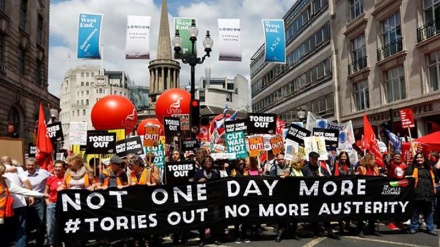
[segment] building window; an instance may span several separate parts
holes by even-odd
[[[383,46],[378,51],[378,59],[379,61],[396,53],[402,50],[402,40],[401,29],[400,12],[398,12],[387,19],[382,22],[381,21],[382,42]]]
[[[404,70],[403,66],[399,66],[399,67],[389,70],[385,72],[385,85],[387,101],[389,103],[398,100],[405,99],[406,97],[406,91],[404,74]]]
[[[83,109],[83,116],[87,115],[86,114],[86,109]]]
[[[20,74],[24,75],[25,73],[25,66],[26,52],[22,49],[18,49],[18,70]]]
[[[86,105],[89,105],[89,99],[86,99]]]
[[[86,95],[89,95],[89,90],[87,90],[86,93]]]
[[[0,9],[1,11],[5,11],[5,0],[0,0]]]
[[[81,77],[84,77],[84,72],[81,72]]]
[[[424,15],[425,23],[427,24],[432,22],[438,24],[436,25],[440,24],[440,0],[424,0]],[[437,26],[437,28],[440,28],[440,27]]]
[[[352,20],[359,16],[363,13],[363,5],[362,0],[349,0],[349,4],[350,20]]]
[[[43,42],[43,17],[40,15],[38,15],[37,30],[37,44],[41,44],[42,46]]]
[[[435,91],[440,89],[440,51],[439,51],[429,54],[428,59],[429,79],[429,91]]]
[[[0,34],[0,65],[3,65],[4,59],[4,35],[2,34]]]
[[[27,29],[26,28],[27,9],[28,1],[26,0],[21,0],[20,10],[19,23],[19,27],[23,30]]]
[[[42,85],[42,66],[41,64],[37,59],[36,64],[36,81],[38,85]]]
[[[89,86],[89,82],[87,80],[86,84],[87,88]]]
[[[368,81],[361,81],[363,82],[354,83],[353,86],[353,93],[354,99],[355,111],[365,110],[365,109],[369,108],[369,98]]]
[[[363,34],[351,40],[351,59],[352,63],[349,66],[349,74],[351,74],[357,71],[366,67],[367,63],[366,49],[365,38],[365,34]]]

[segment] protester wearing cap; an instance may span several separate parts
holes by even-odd
[[[303,173],[304,177],[320,177],[324,176],[327,177],[331,176],[331,172],[327,164],[323,161],[318,161],[319,155],[317,152],[313,151],[309,153],[309,160],[303,168]],[[340,240],[340,237],[334,233],[332,228],[330,222],[323,222],[325,228],[327,232],[327,237],[335,239]],[[314,233],[313,238],[316,238],[323,235],[319,222],[314,222],[311,224]]]
[[[124,162],[121,157],[115,155],[110,158],[109,162],[109,166],[105,169],[102,172],[99,177],[98,188],[99,189],[106,189],[109,187],[115,187],[122,188],[128,185],[128,178],[123,166]]]

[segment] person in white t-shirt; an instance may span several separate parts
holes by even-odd
[[[11,219],[7,219],[5,222],[5,228],[8,232],[5,233],[5,236],[15,236],[15,247],[25,247],[27,244],[26,226],[27,220],[27,205],[31,205],[34,204],[34,197],[29,197],[25,198],[24,196],[16,194],[12,194],[14,201],[13,203],[14,215]],[[16,185],[23,187],[27,189],[32,190],[32,185],[23,172],[19,172],[21,169],[14,166],[13,167],[11,157],[7,156],[3,156],[0,160],[1,163],[5,165],[7,172],[3,176]]]

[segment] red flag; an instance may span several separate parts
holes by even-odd
[[[366,149],[370,152],[375,155],[376,159],[376,163],[383,168],[385,167],[385,166],[382,155],[379,148],[379,143],[367,117],[365,113],[364,114],[364,137],[363,135],[364,141],[364,148]]]
[[[38,130],[37,134],[36,147],[36,153],[35,157],[38,165],[42,169],[50,170],[50,166],[52,161],[53,146],[47,130],[42,103],[40,103],[39,110]]]
[[[285,126],[285,121],[280,119],[277,115],[276,124],[276,134],[279,135],[283,136],[283,130]]]

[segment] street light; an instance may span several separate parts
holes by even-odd
[[[55,121],[58,117],[58,110],[54,108],[52,108],[50,109],[51,123],[54,123]]]
[[[298,109],[297,112],[297,117],[301,122],[306,118],[306,114],[305,110],[301,109]]]
[[[190,92],[191,96],[190,109],[190,131],[193,126],[199,126],[199,116],[195,116],[197,111],[192,109],[195,107],[200,107],[199,102],[195,102],[195,67],[197,64],[201,64],[205,61],[206,57],[210,57],[210,52],[212,51],[213,41],[210,36],[210,32],[208,31],[206,32],[206,36],[203,42],[204,50],[206,54],[202,57],[197,57],[195,49],[195,44],[197,40],[198,32],[199,31],[196,26],[195,19],[192,19],[191,25],[189,29],[191,45],[191,49],[190,53],[182,56],[180,56],[182,41],[178,29],[176,29],[175,36],[172,41],[174,48],[175,53],[179,56],[184,64],[189,64],[191,68],[191,87]]]

